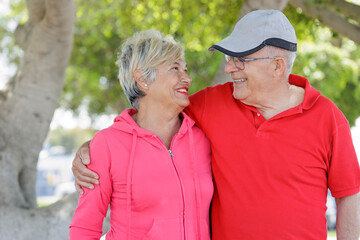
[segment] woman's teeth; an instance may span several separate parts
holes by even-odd
[[[176,91],[187,93],[187,90],[185,89],[179,89]]]

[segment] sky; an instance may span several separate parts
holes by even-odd
[[[75,116],[71,111],[62,109],[56,109],[50,128],[54,129],[59,126],[69,129],[76,127],[87,128],[91,126],[91,121],[87,114],[85,109],[81,110],[79,115]],[[2,52],[0,54],[0,90],[4,87],[9,78],[13,76],[16,70],[14,67],[9,67],[6,59],[6,55]],[[350,129],[351,131],[356,152],[360,161],[360,116],[356,121],[356,125]],[[102,115],[94,122],[92,127],[96,129],[101,129],[106,127],[110,125],[115,115]],[[8,6],[10,0],[0,0],[0,16],[7,13],[9,11]],[[354,3],[360,4],[360,0],[353,0]]]

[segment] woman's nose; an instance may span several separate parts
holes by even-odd
[[[182,77],[183,81],[190,83],[192,82],[192,80],[190,76],[187,72],[184,72],[183,76]]]

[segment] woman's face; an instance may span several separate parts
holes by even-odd
[[[149,88],[146,94],[147,101],[153,101],[152,105],[153,104],[160,104],[158,105],[164,107],[167,109],[174,109],[177,111],[182,111],[185,107],[189,105],[189,96],[188,91],[192,80],[191,79],[187,72],[187,65],[185,61],[180,58],[172,63],[166,63],[158,67],[155,81],[153,83],[149,84]]]

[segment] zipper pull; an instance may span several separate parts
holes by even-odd
[[[171,157],[173,157],[174,156],[171,150],[169,149],[168,151]]]

